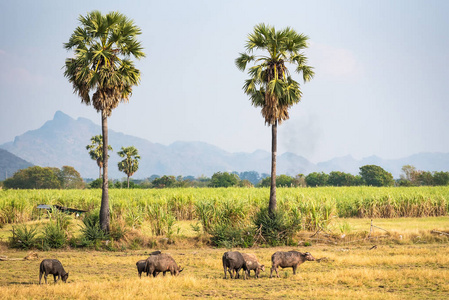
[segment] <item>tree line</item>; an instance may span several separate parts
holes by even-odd
[[[276,187],[304,187],[341,186],[440,186],[449,185],[449,172],[439,171],[432,172],[417,170],[414,166],[407,165],[402,168],[403,173],[399,179],[394,180],[392,175],[379,166],[373,165],[367,165],[360,168],[360,173],[356,175],[339,171],[333,171],[328,174],[323,172],[312,172],[307,175],[301,174],[294,176],[282,174],[276,177]],[[243,172],[216,172],[211,177],[203,176],[196,177],[192,176],[154,175],[144,179],[132,180],[109,180],[109,188],[141,188],[145,189],[180,188],[196,187],[200,188],[209,187],[270,187],[271,181],[269,174],[265,173],[260,174],[255,171],[247,171]],[[13,177],[9,178],[3,182],[3,188],[20,189],[67,189],[102,188],[102,178],[83,181],[80,175],[73,167],[65,166],[61,168],[43,167],[34,166],[16,172]]]

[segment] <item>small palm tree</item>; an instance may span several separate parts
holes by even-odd
[[[131,147],[122,147],[118,154],[121,158],[126,158],[121,161],[118,164],[119,171],[123,172],[127,175],[127,179],[128,187],[129,189],[129,182],[130,178],[138,169],[138,161],[140,158],[139,154],[138,156],[138,150],[133,146],[129,146]]]
[[[246,44],[246,52],[241,54],[235,61],[237,67],[243,72],[249,63],[255,64],[247,70],[250,78],[246,80],[243,87],[244,91],[250,98],[252,105],[262,108],[261,112],[266,124],[272,127],[272,156],[269,212],[273,213],[277,208],[276,195],[276,163],[277,141],[277,125],[290,118],[287,110],[292,106],[300,101],[302,94],[299,83],[292,78],[286,64],[292,65],[297,73],[302,73],[304,82],[311,80],[314,75],[313,68],[307,65],[307,57],[300,51],[308,47],[307,43],[308,37],[297,33],[292,29],[288,27],[277,32],[274,27],[262,23],[255,26],[253,33],[249,34]]]
[[[102,230],[109,232],[109,218],[108,173],[108,129],[107,120],[111,113],[120,103],[129,101],[133,86],[138,85],[140,81],[140,71],[135,67],[131,57],[139,59],[145,56],[141,44],[136,37],[141,34],[140,28],[124,15],[118,12],[113,12],[103,15],[98,11],[93,11],[84,16],[79,17],[80,26],[75,29],[68,42],[63,45],[68,50],[74,50],[74,58],[66,58],[64,74],[72,84],[74,92],[81,98],[81,102],[94,107],[101,114],[103,143],[103,175],[102,196],[100,212],[100,222]]]
[[[91,158],[91,159],[96,161],[99,168],[99,178],[101,178],[101,170],[103,166],[103,140],[102,135],[96,135],[91,138],[91,144],[90,144],[86,146],[86,150],[89,150],[89,154]],[[108,150],[112,152],[113,149],[109,144],[108,146]]]

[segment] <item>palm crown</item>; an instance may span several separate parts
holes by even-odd
[[[125,159],[119,162],[118,165],[119,171],[121,171],[128,175],[128,176],[132,176],[138,169],[138,161],[140,158],[139,154],[138,156],[138,151],[135,147],[131,146],[129,147],[122,147],[118,154],[121,158],[125,158]]]
[[[124,15],[114,11],[103,16],[99,11],[93,11],[85,17],[80,16],[78,20],[81,24],[70,37],[69,42],[64,44],[65,49],[75,51],[75,57],[66,59],[64,74],[73,85],[74,92],[78,94],[84,103],[93,105],[97,111],[101,111],[108,117],[114,108],[122,101],[128,101],[133,86],[138,84],[140,80],[140,73],[129,58],[132,56],[138,59],[145,56],[141,44],[137,41],[136,36],[141,34],[141,30],[129,19]],[[91,97],[90,91],[94,91]]]
[[[251,103],[257,107],[262,107],[262,114],[265,119],[266,124],[271,125],[289,119],[288,110],[293,104],[299,103],[302,95],[298,81],[293,80],[285,63],[295,66],[295,71],[302,74],[304,82],[308,81],[314,77],[313,68],[307,65],[307,57],[300,51],[308,47],[307,43],[308,37],[302,34],[298,34],[292,29],[288,27],[280,31],[276,31],[274,27],[263,24],[260,24],[254,27],[254,32],[249,34],[246,46],[246,52],[241,54],[235,61],[236,65],[240,70],[244,71],[249,63],[254,63],[254,66],[250,67],[248,71],[250,78],[246,80],[243,88],[246,94],[250,96]],[[262,54],[254,53],[258,51],[262,52]]]
[[[91,138],[91,144],[90,144],[86,146],[86,150],[89,150],[89,154],[92,160],[98,161],[97,162],[97,164],[100,168],[101,169],[103,165],[103,140],[102,135],[96,135]],[[108,150],[113,150],[112,146],[108,145]]]

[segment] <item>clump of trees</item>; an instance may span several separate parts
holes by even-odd
[[[400,186],[440,186],[449,185],[449,172],[437,171],[431,172],[427,171],[417,170],[414,166],[410,165],[406,165],[402,167],[402,173],[397,183]]]
[[[17,189],[81,189],[85,187],[85,184],[78,171],[77,171],[72,167],[68,166],[64,166],[60,169],[56,168],[48,167],[33,166],[28,168],[17,171],[12,177],[7,179],[3,183],[4,188]]]
[[[394,185],[393,175],[382,168],[378,166],[374,165],[367,165],[360,167],[360,175],[355,175],[338,171],[334,171],[327,174],[323,172],[315,172],[308,174],[305,178],[307,185],[312,187],[321,186],[358,186],[362,185],[377,186],[390,186]]]

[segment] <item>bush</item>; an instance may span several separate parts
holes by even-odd
[[[208,201],[203,201],[195,203],[195,211],[203,226],[203,230],[207,233],[211,235],[211,243],[216,246],[229,248],[236,247],[248,247],[252,246],[254,239],[254,229],[248,223],[247,213],[248,202],[235,200],[237,201],[226,201],[222,202]]]
[[[102,230],[100,225],[99,218],[99,214],[97,213],[86,214],[83,220],[83,226],[81,226],[81,230],[82,236],[81,241],[83,246],[91,246],[98,243],[99,241],[108,239],[109,236]]]
[[[37,236],[37,226],[32,226],[28,227],[27,225],[23,224],[17,225],[12,227],[12,236],[10,239],[10,247],[15,248],[23,249],[25,250],[37,247],[38,242]]]
[[[52,221],[50,222],[44,226],[43,235],[43,246],[46,248],[60,248],[64,246],[67,242],[68,238],[66,232],[55,222]]]
[[[44,226],[43,233],[43,247],[48,248],[61,248],[67,243],[68,239],[68,228],[71,222],[70,216],[65,213],[60,211],[56,209],[52,209],[48,214],[49,218],[49,222]]]
[[[229,248],[238,247],[247,248],[252,246],[254,242],[254,228],[251,227],[241,228],[237,226],[231,226],[226,222],[224,223],[214,224],[210,230],[211,238],[211,242],[214,246],[221,247]]]
[[[293,243],[293,235],[300,229],[301,223],[301,216],[294,214],[290,217],[282,208],[278,208],[278,210],[272,214],[269,213],[268,208],[262,208],[255,216],[253,222],[268,245],[272,246],[289,245]]]
[[[151,230],[154,235],[159,236],[166,235],[169,239],[173,233],[173,227],[176,221],[176,219],[171,211],[168,210],[166,206],[158,205],[155,202],[147,206],[147,211],[148,221],[150,222]]]

